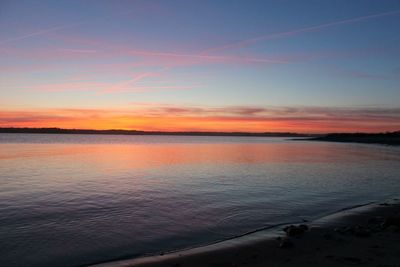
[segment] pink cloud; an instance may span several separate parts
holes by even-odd
[[[47,35],[73,42],[77,42],[85,45],[84,47],[60,48],[50,49],[35,51],[19,51],[24,57],[40,58],[41,60],[68,59],[75,60],[82,57],[95,58],[112,58],[129,55],[134,57],[136,61],[129,63],[118,63],[112,64],[117,68],[111,68],[110,74],[120,74],[124,71],[134,77],[115,84],[110,84],[98,82],[88,82],[64,83],[38,86],[33,89],[37,90],[51,92],[58,92],[71,90],[92,91],[99,91],[103,93],[130,92],[147,92],[159,90],[184,90],[192,88],[194,86],[186,86],[165,84],[158,86],[149,84],[143,85],[137,83],[151,77],[156,77],[166,72],[171,68],[177,66],[188,66],[210,64],[283,64],[291,62],[287,56],[283,56],[270,59],[261,57],[249,56],[240,56],[212,55],[209,53],[245,46],[259,41],[290,36],[301,33],[325,29],[330,27],[363,21],[381,17],[400,14],[399,10],[396,11],[381,13],[332,22],[273,34],[265,35],[236,42],[225,45],[203,50],[199,53],[177,53],[141,50],[136,50],[129,47],[124,47],[117,45],[109,44],[100,40],[91,40],[87,38],[74,37],[70,38],[62,35],[57,35],[58,32],[66,28],[78,26],[88,22],[84,21],[37,31],[32,33],[1,42],[0,45],[37,36]],[[164,69],[154,72],[144,72],[134,76],[129,73],[132,67],[139,67],[156,66]],[[88,72],[104,72],[105,66],[87,66]],[[349,75],[364,78],[373,76],[361,72],[354,71]],[[3,70],[13,71],[13,67],[4,69]],[[16,67],[15,71],[27,67]],[[60,64],[59,68],[65,68],[64,64]]]
[[[101,93],[105,93],[122,92],[132,89],[132,85],[133,85],[147,77],[156,76],[160,74],[163,70],[162,70],[158,72],[143,72],[136,75],[131,79],[113,85],[101,91]]]
[[[31,91],[48,92],[60,92],[83,91],[89,91],[98,93],[103,94],[107,94],[121,92],[131,92],[142,93],[153,92],[168,91],[187,90],[192,89],[195,87],[187,85],[186,86],[168,85],[147,85],[149,86],[141,85],[134,85],[133,83],[143,79],[146,75],[138,76],[136,78],[116,84],[100,82],[82,82],[78,81],[74,82],[57,83],[32,86],[25,88]]]
[[[87,53],[95,53],[99,52],[93,49],[73,49],[67,48],[63,48],[61,49],[57,49],[61,52],[74,53],[80,53],[78,54]]]
[[[36,86],[32,86],[31,85],[30,90],[36,91],[47,92],[57,92],[76,91],[97,91],[101,90],[107,86],[107,84],[106,83],[94,82],[67,82],[65,83],[45,84]]]

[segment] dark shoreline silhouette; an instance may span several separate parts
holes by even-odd
[[[320,141],[338,142],[355,143],[378,144],[380,144],[400,146],[400,130],[395,132],[379,133],[333,133],[322,136],[313,137],[311,138],[303,139],[301,140]]]
[[[122,130],[102,130],[80,129],[73,129],[51,128],[17,128],[12,127],[8,128],[0,128],[0,133],[19,133],[42,134],[82,134],[105,135],[162,135],[185,136],[243,136],[266,137],[311,137],[316,135],[305,134],[286,132],[265,132],[261,133],[247,132],[199,132],[195,131],[181,132],[153,131]]]

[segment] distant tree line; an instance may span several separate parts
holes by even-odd
[[[21,133],[44,134],[100,134],[123,135],[176,135],[199,136],[248,136],[271,137],[310,137],[311,135],[297,133],[285,132],[264,132],[260,133],[248,132],[200,132],[193,131],[183,132],[151,131],[124,130],[102,130],[80,129],[73,129],[51,128],[20,128],[11,127],[7,128],[0,128],[0,133]]]

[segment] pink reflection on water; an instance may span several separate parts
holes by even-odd
[[[369,148],[361,146],[359,150],[349,149],[349,146],[328,143],[294,142],[283,143],[243,143],[201,144],[182,143],[174,144],[1,144],[0,160],[12,160],[19,159],[45,161],[50,159],[62,159],[66,163],[80,161],[95,166],[112,167],[116,169],[144,169],[171,165],[204,163],[249,164],[296,162],[300,163],[321,162],[330,162],[334,156],[336,161],[342,157],[345,162],[353,156],[362,156]],[[366,158],[372,156],[365,153]]]

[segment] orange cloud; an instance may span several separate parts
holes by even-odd
[[[115,110],[111,109],[41,109],[26,111],[12,110],[0,111],[0,127],[46,127],[108,129],[127,129],[163,131],[235,131],[258,132],[283,131],[317,133],[330,132],[352,132],[357,131],[370,132],[393,131],[400,129],[400,108],[387,109],[379,108],[362,108],[356,109],[350,108],[302,107],[272,107],[268,108],[258,107],[204,107],[143,105],[135,108]]]

